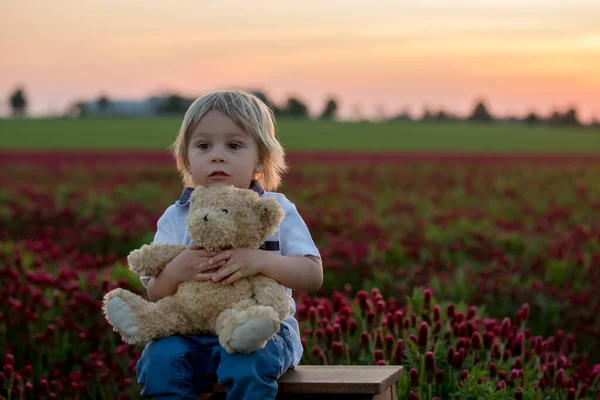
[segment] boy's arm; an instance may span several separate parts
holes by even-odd
[[[170,272],[171,268],[168,268],[170,261],[155,277],[145,276],[141,276],[142,283],[146,289],[147,295],[149,301],[155,302],[164,297],[174,294],[177,290],[180,281],[173,276]],[[171,220],[173,206],[170,206],[160,218],[157,222],[157,229],[152,243],[176,243],[175,234],[175,230]]]
[[[286,215],[280,226],[281,255],[270,253],[268,259],[264,274],[276,280],[281,284],[294,290],[308,292],[318,290],[323,284],[323,270],[321,258],[305,222],[299,213],[295,205],[286,198],[283,203]]]
[[[147,287],[147,296],[149,301],[155,302],[165,297],[173,295],[177,291],[179,283],[182,282],[170,273],[170,269],[168,265],[155,278],[151,278],[148,282]]]
[[[153,302],[157,301],[167,296],[173,295],[177,290],[180,283],[193,280],[200,281],[209,281],[214,273],[210,271],[222,265],[210,265],[207,260],[216,255],[216,252],[211,252],[201,249],[196,244],[179,253],[174,259],[170,260],[163,270],[155,277],[148,282],[147,287],[147,291],[148,299]]]
[[[265,258],[266,262],[261,272],[262,274],[275,280],[282,285],[289,288],[297,291],[306,292],[316,291],[322,286],[323,280],[323,271],[321,259],[317,257],[308,255],[304,256],[287,256],[270,253],[265,253]]]

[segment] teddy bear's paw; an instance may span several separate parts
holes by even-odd
[[[125,338],[135,336],[139,333],[139,326],[136,317],[128,303],[127,303],[119,297],[114,297],[107,303],[106,308],[107,315],[113,325],[121,334]]]
[[[235,352],[250,352],[262,347],[263,347],[267,340],[271,338],[275,332],[277,332],[279,325],[278,321],[274,321],[266,316],[251,319],[236,329],[231,336],[229,345]]]

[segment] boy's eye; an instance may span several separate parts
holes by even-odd
[[[207,149],[209,147],[208,143],[200,143],[196,146],[202,149]]]
[[[229,148],[234,149],[238,149],[242,147],[239,143],[231,143],[227,146],[229,146]]]

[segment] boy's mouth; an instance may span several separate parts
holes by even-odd
[[[228,174],[223,171],[214,171],[208,176],[211,177],[223,176],[225,177],[229,176]]]
[[[229,175],[223,171],[213,171],[208,177],[212,179],[225,179],[229,177]]]

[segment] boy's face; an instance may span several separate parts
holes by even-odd
[[[203,116],[192,133],[188,146],[188,157],[190,172],[196,184],[204,186],[212,186],[221,184],[230,185],[240,188],[249,188],[256,167],[259,159],[259,151],[257,142],[252,135],[247,133],[241,128],[227,115],[217,110],[211,110]]]

